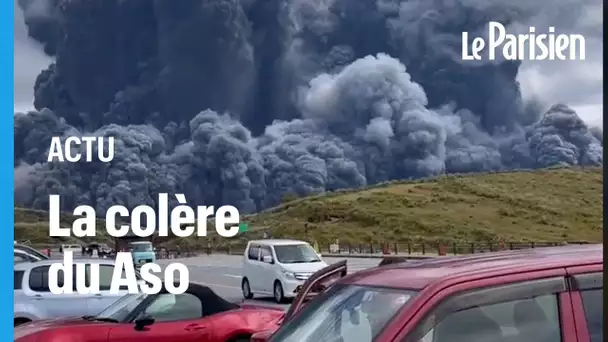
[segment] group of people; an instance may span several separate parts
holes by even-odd
[[[96,255],[94,256],[99,256],[99,249],[90,247],[82,247],[82,255],[84,256],[93,257],[94,253]]]

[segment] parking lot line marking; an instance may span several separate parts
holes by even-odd
[[[223,274],[224,276],[237,278],[241,278],[243,276],[239,275],[227,274]]]

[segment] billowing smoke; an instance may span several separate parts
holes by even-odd
[[[553,25],[577,15],[579,8],[597,3],[563,0],[551,5],[535,1],[366,0],[120,0],[45,0],[45,7],[36,0],[21,0],[30,36],[40,41],[56,62],[40,73],[35,84],[35,106],[37,111],[15,115],[15,146],[16,198],[19,205],[47,209],[49,194],[62,194],[64,210],[86,203],[102,212],[115,203],[124,205],[155,204],[158,192],[185,193],[190,204],[235,205],[243,212],[253,212],[277,204],[286,193],[300,195],[357,187],[395,179],[409,179],[454,172],[474,172],[567,165],[602,165],[603,145],[602,132],[590,128],[557,97],[548,109],[537,103],[524,101],[516,80],[520,62],[464,63],[460,60],[461,31],[481,36],[490,19],[510,25],[533,24],[541,17],[547,27],[546,8],[562,8]],[[115,159],[109,163],[45,163],[52,136],[92,135],[115,137]]]

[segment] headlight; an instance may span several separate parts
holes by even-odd
[[[284,270],[282,270],[282,272],[286,277],[295,279],[295,274],[293,272],[289,272]]]

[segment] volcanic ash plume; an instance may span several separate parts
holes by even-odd
[[[507,23],[533,23],[546,6],[528,2],[426,1],[316,0],[312,1],[162,0],[50,0],[42,8],[37,0],[21,0],[29,35],[40,42],[56,61],[40,73],[35,84],[35,111],[15,115],[15,194],[18,205],[47,209],[49,194],[61,194],[64,211],[85,203],[103,212],[114,203],[132,207],[142,204],[154,205],[159,192],[184,193],[190,205],[235,205],[243,212],[254,212],[277,204],[285,194],[303,195],[345,188],[354,188],[394,179],[409,179],[454,172],[473,172],[545,167],[556,165],[602,165],[603,146],[602,132],[588,127],[568,105],[556,104],[547,109],[523,101],[516,79],[521,62],[505,61],[469,64],[460,61],[460,32],[481,35],[489,19]],[[51,138],[85,135],[115,136],[115,159],[109,163],[46,163]],[[564,0],[564,7],[588,6]],[[581,13],[573,10],[561,15]]]

